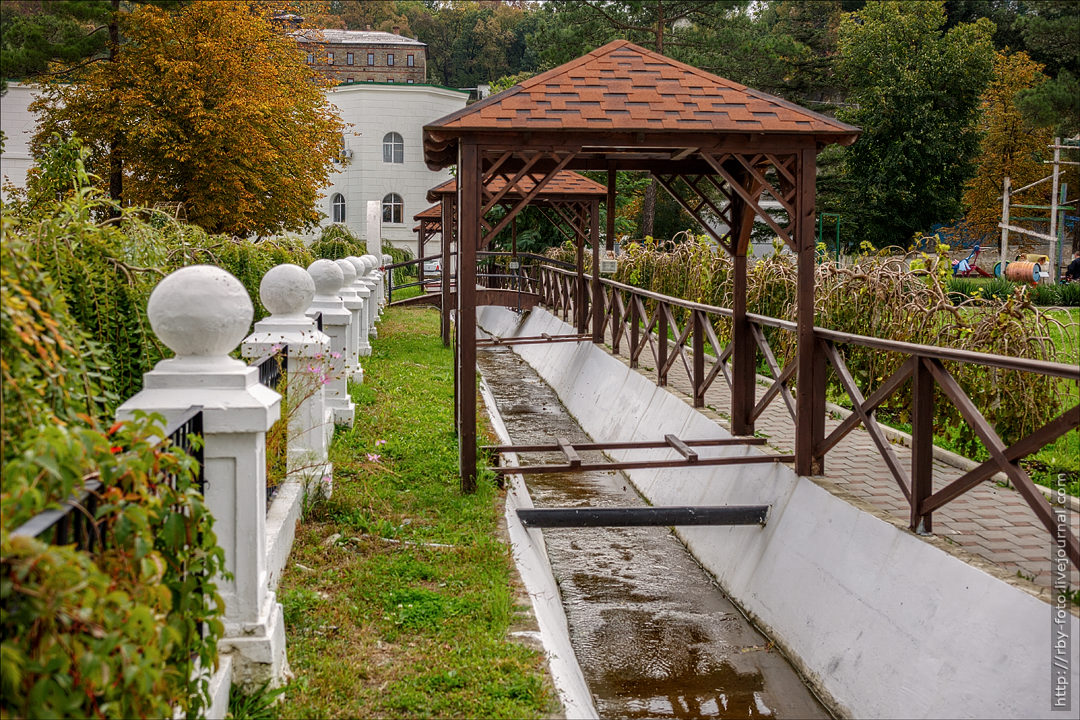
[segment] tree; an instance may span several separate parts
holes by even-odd
[[[94,63],[77,71],[71,84],[49,83],[33,108],[44,115],[31,147],[39,155],[55,132],[66,138],[76,133],[91,148],[87,167],[98,176],[119,165],[123,168],[123,187],[110,183],[110,195],[119,202],[140,204],[183,203],[189,220],[213,232],[228,232],[243,236],[303,228],[319,220],[315,207],[318,189],[326,184],[340,144],[341,125],[323,96],[324,82],[304,64],[296,42],[269,22],[271,7],[236,0],[192,3],[172,13],[153,6],[141,6],[119,18],[125,40],[112,62]]]
[[[1035,62],[1024,52],[1009,54],[997,52],[994,59],[993,76],[981,99],[981,111],[978,125],[982,138],[976,174],[968,184],[964,196],[964,203],[969,207],[968,221],[979,230],[995,231],[1000,215],[1004,176],[1009,175],[1013,188],[1022,187],[1049,174],[1044,162],[1053,139],[1049,128],[1037,128],[1028,123],[1016,102],[1016,96],[1020,91],[1036,87],[1046,81],[1041,64]],[[1049,202],[1049,185],[1045,184],[1031,191]]]
[[[110,0],[62,0],[44,4],[38,0],[10,0],[0,5],[0,65],[3,69],[4,78],[28,78],[46,72],[52,63],[73,64],[104,54],[108,37],[107,28],[112,10]]]
[[[1039,124],[1054,126],[1057,135],[1068,136],[1080,132],[1080,4],[1069,0],[1042,0],[1031,3],[1033,11],[1018,18],[1017,23],[1027,48],[1034,59],[1045,64],[1051,80],[1035,88],[1023,91],[1019,101],[1021,107],[1030,118]]]
[[[844,198],[845,225],[850,216],[859,235],[879,246],[907,244],[914,233],[959,216],[964,181],[973,173],[972,161],[978,149],[978,135],[975,125],[980,96],[992,70],[994,24],[984,18],[942,31],[946,19],[941,1],[910,3],[892,1],[867,4],[862,10],[844,15],[839,31],[840,69],[852,84],[847,106],[838,114],[842,120],[861,126],[864,133],[845,155],[845,176],[853,192]]]

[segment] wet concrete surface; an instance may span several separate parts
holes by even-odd
[[[830,717],[783,656],[746,621],[668,527],[654,528],[584,528],[544,530],[544,537],[569,624],[571,641],[601,718],[825,718]],[[495,399],[513,443],[545,443],[564,436],[572,441],[590,441],[550,388],[520,357],[506,348],[478,352],[478,365]],[[620,472],[525,475],[535,507],[608,506],[643,506],[647,505]],[[562,453],[522,455],[522,464],[563,460]],[[601,453],[580,452],[583,462],[603,460]]]

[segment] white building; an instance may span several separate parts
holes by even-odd
[[[5,184],[9,182],[20,188],[25,187],[26,173],[33,163],[29,148],[29,143],[36,128],[36,118],[27,108],[34,99],[34,86],[11,82],[7,86],[7,91],[0,99],[0,127],[5,135],[3,152],[0,156],[0,183]]]
[[[339,221],[362,239],[367,240],[366,209],[368,201],[379,201],[382,206],[382,237],[397,246],[415,253],[416,243],[413,216],[427,207],[426,191],[452,177],[447,170],[432,172],[424,164],[422,141],[423,126],[465,106],[469,93],[438,86],[365,83],[338,86],[329,92],[329,98],[347,125],[344,135],[345,159],[341,172],[332,176],[331,185],[323,190],[322,210],[326,215],[323,225]]]
[[[328,91],[328,97],[346,124],[344,136],[344,160],[323,192],[319,208],[325,215],[322,226],[338,221],[365,241],[367,201],[379,201],[383,208],[382,237],[397,246],[415,252],[416,244],[413,216],[427,207],[426,191],[452,177],[447,170],[436,172],[428,170],[423,160],[422,129],[425,124],[464,107],[468,97],[467,92],[432,85],[365,83],[338,86]],[[7,92],[0,101],[0,127],[6,136],[3,154],[0,158],[0,173],[17,187],[25,187],[26,172],[33,163],[28,146],[37,121],[28,108],[34,86],[9,83]],[[320,230],[314,230],[306,239],[317,237]]]

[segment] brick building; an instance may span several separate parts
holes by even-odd
[[[305,53],[308,64],[316,67],[324,74],[341,84],[369,83],[426,84],[426,44],[399,34],[399,28],[394,27],[394,32],[337,30],[333,29],[299,31],[294,34]]]

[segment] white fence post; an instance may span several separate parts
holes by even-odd
[[[371,290],[364,281],[364,274],[366,270],[366,262],[355,256],[350,256],[345,259],[352,264],[356,273],[356,277],[353,287],[357,295],[363,303],[361,310],[358,315],[360,321],[359,326],[358,354],[363,357],[370,356],[372,349],[368,338],[369,332],[369,318],[371,298]]]
[[[343,273],[343,283],[339,293],[345,307],[350,312],[351,318],[348,336],[348,354],[347,359],[348,377],[358,383],[363,383],[363,371],[359,359],[360,317],[363,307],[362,299],[357,295],[353,286],[357,276],[355,268],[352,263],[344,259],[339,259],[335,261]]]
[[[266,528],[266,432],[280,416],[280,395],[259,383],[257,369],[228,356],[247,334],[254,308],[241,282],[218,267],[202,265],[183,268],[162,279],[149,298],[147,313],[154,332],[177,356],[158,363],[144,378],[144,389],[117,409],[117,418],[128,419],[137,411],[161,413],[168,421],[178,418],[192,405],[203,405],[205,500],[215,520],[214,531],[226,557],[226,568],[233,579],[215,578],[225,605],[225,635],[219,642],[219,650],[232,656],[233,680],[250,688],[268,680],[277,685],[288,673],[282,608],[268,587],[264,552]]]
[[[315,320],[305,314],[315,295],[314,281],[303,267],[285,263],[268,270],[260,285],[260,298],[271,315],[255,324],[254,332],[244,340],[240,350],[245,358],[258,359],[286,345],[288,354],[286,399],[288,423],[287,472],[302,477],[306,490],[328,493],[332,469],[328,462],[328,450],[334,426],[327,412],[325,384],[330,378],[328,373],[331,347],[331,339],[317,328]]]
[[[327,393],[327,404],[332,410],[335,423],[351,426],[354,419],[354,406],[348,394],[345,364],[348,358],[348,334],[352,316],[338,293],[344,280],[342,270],[334,260],[320,259],[311,264],[307,270],[315,284],[315,296],[306,314],[313,317],[317,311],[322,313],[323,332],[331,338],[330,373],[326,387]]]
[[[379,287],[376,272],[378,261],[374,255],[363,255],[360,260],[365,264],[365,270],[361,279],[370,292],[370,300],[367,309],[369,337],[378,339],[377,321],[378,317],[378,310],[380,302]]]

